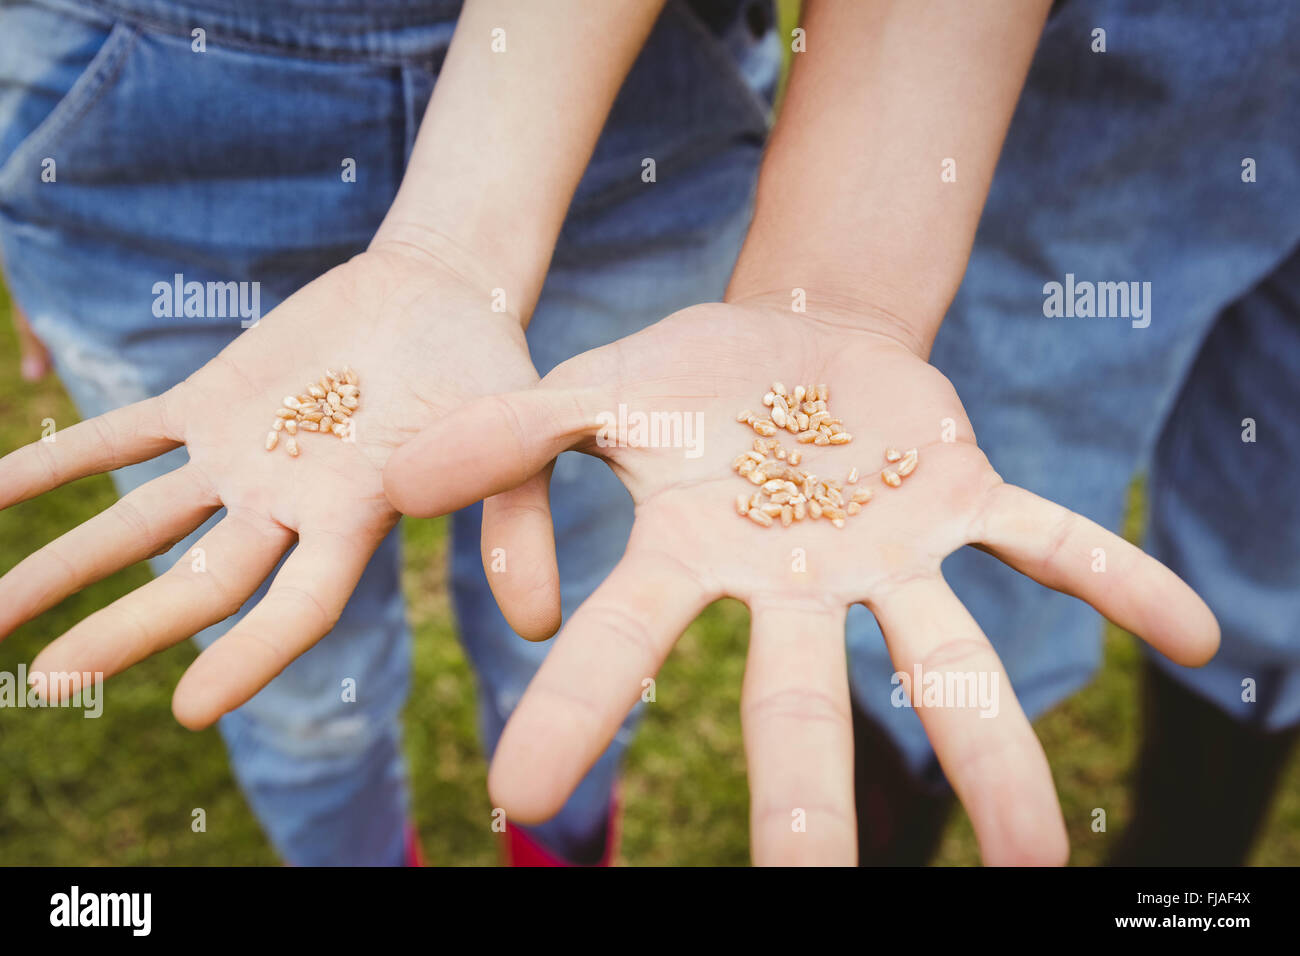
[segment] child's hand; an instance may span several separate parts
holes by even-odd
[[[385,488],[400,511],[440,514],[527,481],[565,448],[603,456],[636,501],[636,520],[623,561],[567,624],[514,713],[496,752],[490,779],[494,799],[521,823],[541,821],[555,813],[612,737],[680,634],[707,603],[728,594],[749,604],[754,620],[742,706],[750,777],[753,851],[756,862],[854,862],[853,748],[844,636],[847,606],[863,602],[877,615],[897,669],[995,674],[1001,694],[996,717],[984,718],[977,709],[918,709],[941,763],[973,821],[987,863],[1061,863],[1069,848],[1047,761],[990,643],[941,577],[941,560],[964,544],[975,544],[1046,585],[1077,595],[1181,664],[1202,664],[1218,647],[1218,625],[1203,602],[1167,569],[1110,531],[1002,480],[981,453],[957,396],[946,378],[885,331],[860,331],[829,316],[793,315],[788,308],[751,304],[699,306],[674,315],[641,333],[565,362],[535,388],[478,403],[474,430],[460,430],[445,419],[395,453],[386,469]],[[829,384],[831,411],[854,437],[848,445],[801,445],[782,432],[783,445],[803,452],[802,468],[841,480],[856,465],[875,497],[840,530],[825,519],[764,528],[737,514],[736,494],[756,490],[730,466],[757,436],[735,418],[743,408],[764,412],[761,397],[773,382]],[[621,402],[630,412],[701,414],[703,456],[692,458],[681,448],[599,447],[595,439],[600,413],[617,414]],[[919,448],[919,465],[899,489],[885,486],[880,477],[885,447]],[[1109,573],[1092,573],[1093,548],[1107,551]],[[452,486],[428,480],[448,468],[463,479]],[[806,833],[791,830],[794,810],[806,811]]]
[[[479,282],[472,262],[448,262],[399,244],[377,246],[304,287],[181,384],[156,397],[59,431],[53,442],[35,442],[0,460],[0,508],[22,501],[68,481],[150,458],[184,443],[190,463],[131,492],[113,507],[36,552],[0,579],[0,636],[95,580],[166,549],[224,505],[228,515],[200,540],[201,563],[186,556],[168,572],[81,622],[38,654],[32,671],[115,673],[235,613],[297,541],[265,599],[195,661],[178,685],[173,705],[178,720],[192,728],[204,727],[246,700],[330,630],[345,606],[369,558],[399,518],[383,494],[381,472],[393,449],[444,414],[488,392],[525,387],[537,380],[517,317],[491,311],[491,284]],[[533,615],[513,622],[532,637],[547,637],[559,623],[559,602],[544,475],[496,503],[503,513],[534,515],[532,521],[506,523],[512,546],[534,556],[515,565],[524,571],[510,582],[528,595]],[[326,370],[346,364],[360,375],[361,403],[355,414],[355,441],[298,431],[299,457],[289,457],[285,433],[271,453],[263,447],[284,395],[296,395]],[[455,483],[456,474],[430,459],[429,482]],[[476,427],[465,417],[452,432]]]

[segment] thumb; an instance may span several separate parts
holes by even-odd
[[[497,603],[508,623],[520,636],[533,641],[546,640],[559,629],[562,614],[559,578],[549,495],[551,466],[547,465],[518,488],[487,498],[483,504],[481,539],[482,560],[487,579]]]
[[[479,399],[450,413],[394,451],[384,470],[384,488],[391,505],[402,513],[416,517],[431,517],[450,513],[475,502],[516,488],[539,472],[563,451],[584,445],[598,429],[595,410],[600,406],[594,390],[549,388],[543,385],[531,389]]]

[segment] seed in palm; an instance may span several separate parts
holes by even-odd
[[[805,519],[828,519],[836,528],[844,528],[848,519],[860,513],[873,497],[873,491],[865,487],[846,489],[860,479],[857,467],[851,468],[844,482],[822,477],[801,468],[803,454],[798,448],[787,450],[775,436],[782,431],[788,432],[798,444],[822,446],[844,446],[854,441],[841,419],[833,417],[829,409],[830,390],[826,384],[797,385],[791,390],[776,381],[762,397],[762,406],[770,411],[765,418],[746,408],[735,419],[757,433],[751,450],[744,450],[732,462],[732,470],[758,488],[752,493],[737,494],[736,512],[763,527],[773,527],[778,517],[783,528]],[[917,467],[918,452],[915,448],[903,453],[890,446],[883,454],[890,466],[881,471],[882,481],[896,489]]]
[[[282,430],[287,433],[284,446],[290,457],[298,457],[300,451],[296,437],[299,431],[330,435],[346,440],[353,432],[352,416],[359,410],[360,398],[359,378],[356,372],[346,365],[338,372],[327,368],[318,381],[308,383],[298,396],[289,395],[284,398],[265,441],[266,451],[273,451],[279,443],[279,434]]]

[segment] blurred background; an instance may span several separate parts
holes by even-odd
[[[177,725],[170,712],[171,691],[196,653],[188,641],[107,682],[103,717],[86,720],[77,709],[0,709],[0,865],[273,865],[278,862],[230,774],[216,729],[194,734]],[[749,615],[741,604],[725,600],[707,609],[670,656],[629,756],[624,783],[625,817],[619,863],[648,865],[748,864],[748,802],[738,709]],[[404,520],[406,594],[415,638],[414,690],[406,711],[406,749],[412,776],[415,815],[427,861],[436,865],[495,864],[499,853],[475,723],[472,675],[458,644],[446,588],[446,523]],[[1138,736],[1137,647],[1133,636],[1108,628],[1104,669],[1090,687],[1035,723],[1054,772],[1077,866],[1102,864],[1129,819],[1127,787]],[[116,494],[107,475],[85,479],[0,513],[0,573],[8,570],[31,552],[111,504]],[[22,380],[9,299],[0,287],[0,454],[41,437],[41,420],[52,417],[61,429],[78,420],[75,411],[53,374],[34,384]],[[149,570],[140,564],[78,594],[0,643],[0,671],[12,673],[71,625],[148,580]],[[1260,865],[1300,865],[1300,758],[1294,756],[1251,862]],[[959,808],[953,814],[936,863],[972,866],[980,861],[971,826]],[[1141,525],[1141,486],[1136,484],[1127,532],[1133,538]],[[1091,831],[1092,811],[1106,809],[1107,833]],[[206,810],[207,832],[191,832],[192,810]]]

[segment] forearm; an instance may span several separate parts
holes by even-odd
[[[375,237],[376,242],[403,242],[450,261],[452,267],[481,271],[473,277],[505,291],[507,308],[526,323],[535,305],[563,219],[615,96],[661,9],[663,0],[551,0],[523,3],[506,0],[467,0],[395,202]]]
[[[807,0],[803,13],[809,51],[796,55],[786,98],[760,173],[755,217],[727,293],[730,300],[763,297],[790,299],[792,288],[805,289],[808,309],[865,315],[891,326],[917,351],[926,354],[962,277],[1002,143],[1050,4],[1048,0],[997,0],[952,2]],[[957,178],[945,182],[946,160]]]

